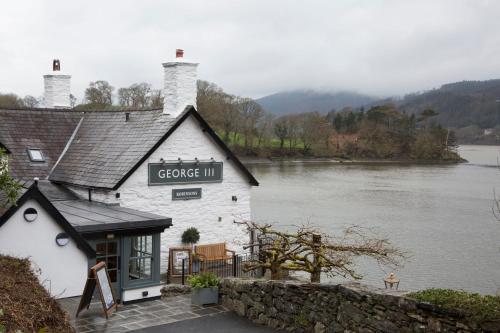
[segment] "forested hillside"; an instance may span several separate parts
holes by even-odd
[[[464,81],[455,83],[445,84],[438,89],[434,89],[420,94],[412,94],[405,96],[403,100],[397,102],[397,104],[402,111],[417,114],[426,109],[432,109],[440,114],[435,119],[444,126],[458,128],[475,125],[481,128],[492,128],[500,124],[500,80],[479,81]]]
[[[325,114],[333,109],[339,110],[345,107],[360,107],[370,103],[377,99],[366,95],[350,92],[323,93],[310,90],[303,91],[298,91],[282,92],[263,97],[256,100],[265,110],[277,116],[307,112],[318,112],[321,114]]]

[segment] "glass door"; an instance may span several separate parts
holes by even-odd
[[[120,271],[121,270],[120,263],[120,244],[119,240],[99,240],[95,241],[96,257],[96,263],[103,261],[105,262],[107,267],[111,283],[114,290],[115,296],[118,300],[121,298]]]

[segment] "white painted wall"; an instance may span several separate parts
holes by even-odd
[[[196,119],[189,117],[177,129],[124,183],[118,190],[122,196],[118,200],[122,206],[158,214],[172,218],[173,226],[165,230],[161,238],[162,261],[161,263],[162,271],[166,270],[168,248],[181,245],[181,235],[188,227],[196,227],[200,232],[200,239],[199,244],[222,242],[228,242],[228,248],[242,252],[242,244],[247,243],[249,238],[246,228],[233,222],[250,219],[250,194],[251,187],[248,180],[227,156],[208,134],[202,131]],[[176,161],[179,158],[193,161],[196,156],[200,161],[208,160],[212,157],[217,161],[223,161],[223,183],[209,183],[176,185],[148,186],[148,163],[158,163],[161,157],[167,161]],[[172,188],[194,188],[202,187],[202,199],[182,201],[172,201]],[[232,195],[237,196],[237,202],[232,201]]]
[[[28,200],[0,229],[0,254],[23,258],[29,257],[35,272],[38,268],[42,271],[38,276],[40,281],[53,296],[61,298],[81,295],[86,281],[88,265],[87,257],[84,252],[77,248],[76,243],[71,238],[67,245],[62,247],[57,245],[55,239],[58,233],[65,232],[35,200]],[[25,209],[33,207],[38,211],[38,218],[32,222],[26,222],[23,216]]]
[[[45,107],[50,108],[67,108],[71,106],[70,97],[70,85],[71,75],[59,74],[49,74],[44,76],[44,101]]]
[[[135,289],[124,290],[122,294],[122,301],[125,302],[144,299],[161,296],[161,290],[164,285],[162,283],[161,285],[144,287]],[[142,294],[143,291],[148,291],[148,295],[144,297]]]
[[[196,109],[197,87],[197,63],[187,61],[177,57],[176,61],[168,62],[163,64],[164,70],[164,86],[163,90],[164,96],[164,108],[163,113],[176,117],[184,110],[187,105],[193,105]]]

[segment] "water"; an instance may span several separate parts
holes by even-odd
[[[254,221],[271,222],[284,228],[309,221],[328,233],[334,233],[348,225],[375,227],[382,236],[386,236],[397,246],[409,253],[411,257],[396,273],[401,280],[400,289],[417,290],[433,287],[459,289],[488,294],[494,294],[500,291],[500,223],[495,218],[492,212],[494,188],[500,195],[500,171],[497,167],[497,158],[500,154],[500,147],[490,146],[461,146],[460,153],[469,163],[454,165],[342,165],[325,162],[290,162],[267,165],[252,165],[251,169],[261,185],[252,190],[252,212]],[[357,270],[364,275],[362,282],[383,287],[382,279],[391,270],[362,259]]]

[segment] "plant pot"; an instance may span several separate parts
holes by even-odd
[[[199,273],[200,271],[200,261],[198,260],[193,260],[192,272],[195,273]]]
[[[218,302],[218,287],[211,287],[209,288],[192,288],[191,301],[192,304],[198,305],[213,304],[217,304]]]

